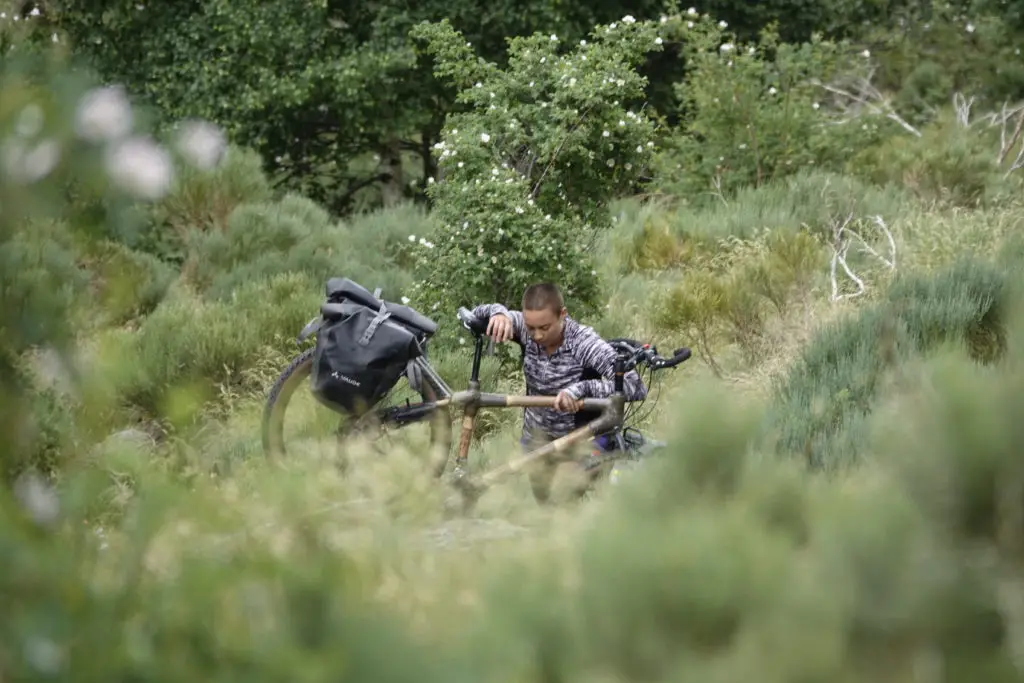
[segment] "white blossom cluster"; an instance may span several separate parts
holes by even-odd
[[[149,200],[159,199],[168,192],[175,174],[171,154],[147,135],[134,132],[135,116],[126,91],[121,85],[109,85],[91,89],[77,102],[73,117],[73,132],[78,139],[88,144],[101,147],[104,169],[114,185],[140,199]],[[0,164],[6,177],[20,184],[31,184],[46,178],[57,168],[63,154],[62,145],[55,135],[43,135],[46,125],[46,116],[39,104],[31,103],[24,107],[17,118],[14,134],[5,139],[0,147]],[[217,126],[202,120],[188,120],[179,127],[176,144],[177,150],[188,163],[205,170],[214,168],[223,157],[227,146],[225,135]]]

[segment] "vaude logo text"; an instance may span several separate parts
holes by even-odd
[[[357,381],[337,371],[331,373],[331,377],[335,379],[339,379],[348,383],[354,386],[361,386],[360,382]]]

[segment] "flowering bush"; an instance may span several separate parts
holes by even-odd
[[[590,252],[593,236],[611,223],[606,203],[636,182],[652,157],[654,125],[643,109],[645,79],[636,72],[646,53],[662,47],[657,24],[625,17],[619,22],[599,27],[570,50],[563,50],[557,35],[535,35],[510,40],[508,65],[504,70],[475,56],[470,46],[447,21],[419,25],[413,33],[436,59],[436,73],[460,90],[457,100],[466,110],[450,115],[438,145],[441,180],[429,186],[438,226],[432,235],[419,236],[421,281],[416,291],[417,304],[432,308],[496,301],[517,306],[524,288],[537,280],[556,280],[577,310],[594,306],[599,290]]]
[[[669,140],[657,161],[658,179],[661,190],[692,200],[700,195],[725,194],[744,186],[758,186],[810,166],[837,169],[859,149],[893,130],[897,125],[866,107],[858,111],[825,88],[837,78],[856,79],[863,77],[870,67],[870,52],[856,53],[846,45],[817,39],[800,45],[780,43],[773,30],[766,30],[756,44],[742,44],[729,37],[727,24],[692,9],[666,20],[666,38],[681,42],[687,65],[686,77],[675,86],[686,118],[681,133]]]

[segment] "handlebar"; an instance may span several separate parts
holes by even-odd
[[[621,361],[624,372],[629,372],[641,363],[646,363],[653,370],[672,368],[691,358],[691,350],[686,347],[677,348],[673,353],[672,357],[666,358],[658,355],[656,347],[636,340],[624,338],[616,338],[609,341]],[[485,335],[489,318],[475,316],[472,311],[464,307],[459,307],[457,316],[462,326],[477,336]]]
[[[672,357],[668,358],[659,355],[656,348],[649,344],[642,344],[634,340],[616,339],[609,342],[616,351],[622,364],[623,371],[628,372],[641,363],[647,363],[652,370],[672,368],[691,358],[691,349],[687,347],[677,348],[673,353]]]

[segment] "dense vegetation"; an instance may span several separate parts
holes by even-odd
[[[1,3],[0,7],[0,443],[1,680],[672,680],[1011,681],[1024,672],[1022,405],[1024,370],[1024,59],[1024,5],[1020,2],[708,1],[698,5],[522,2],[375,3],[351,9],[332,2],[190,0],[176,5],[84,0]],[[267,463],[260,450],[259,420],[266,389],[297,350],[293,337],[317,309],[326,277],[342,275],[412,303],[443,325],[431,357],[453,387],[466,382],[469,357],[453,317],[455,307],[493,300],[514,304],[525,282],[551,277],[566,285],[570,309],[602,332],[694,347],[696,358],[662,381],[657,408],[640,426],[670,441],[668,454],[582,504],[540,509],[516,477],[486,495],[472,518],[451,517],[415,433],[380,452],[356,442],[344,476],[316,442],[285,463]],[[490,412],[480,421],[474,468],[515,453],[516,415]],[[498,389],[519,390],[517,353],[486,357],[482,382]]]

